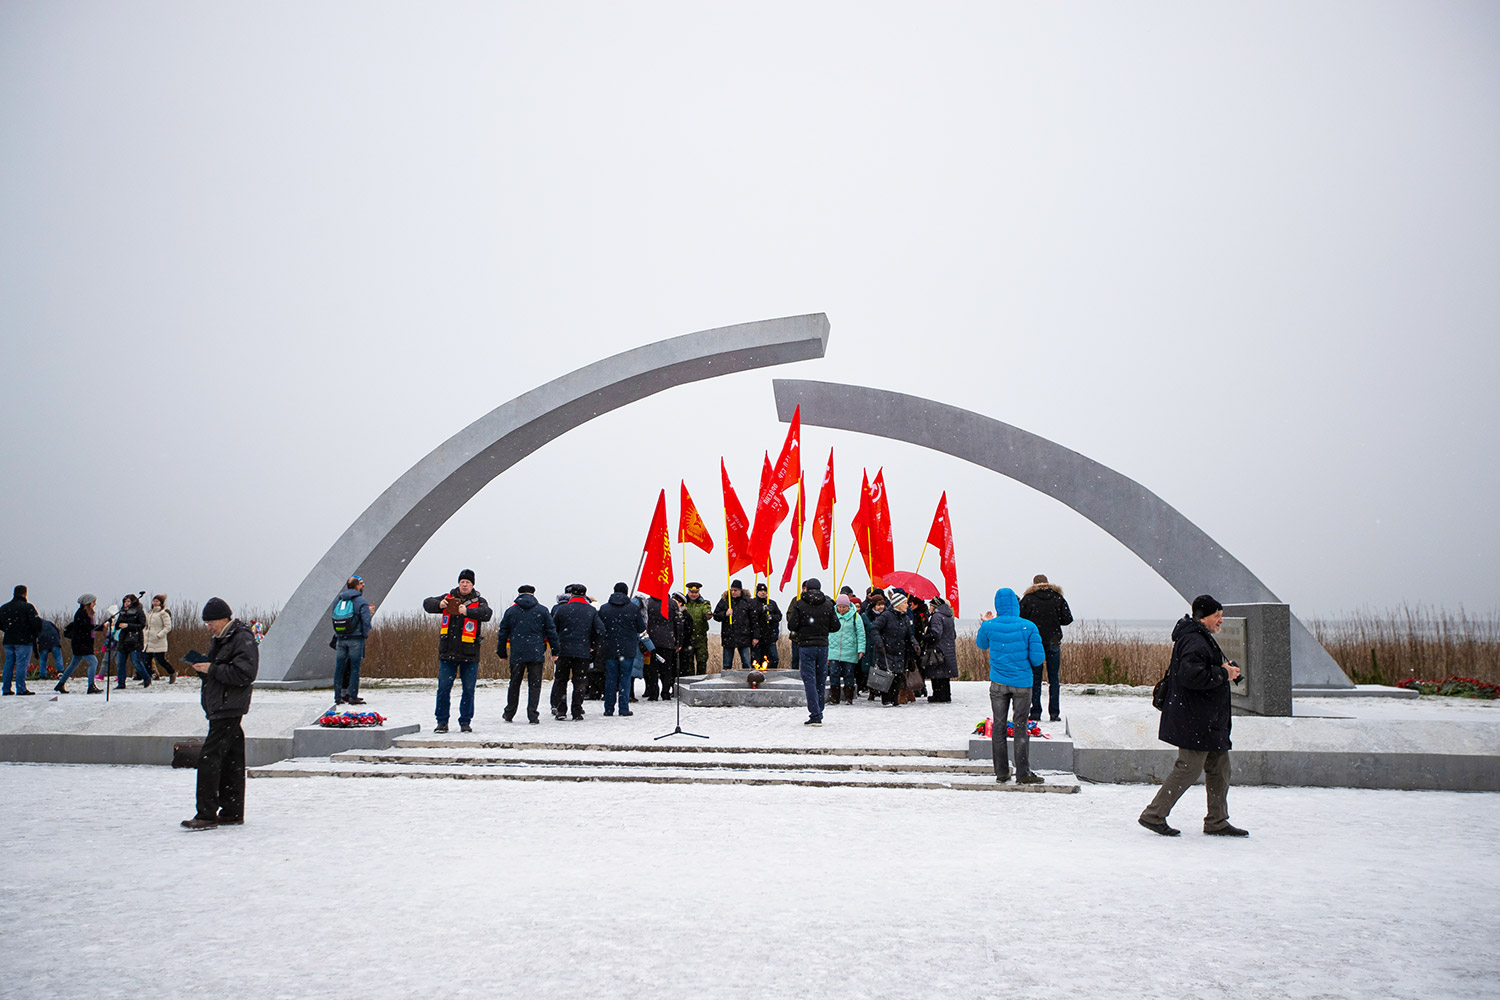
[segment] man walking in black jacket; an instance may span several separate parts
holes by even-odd
[[[474,710],[474,698],[481,647],[481,624],[492,619],[492,608],[474,587],[475,577],[472,569],[464,569],[459,576],[458,585],[445,595],[424,599],[424,610],[431,614],[441,614],[439,637],[439,671],[435,713],[436,723],[434,733],[447,733],[450,710],[451,687],[456,677],[461,680],[462,688],[459,719],[461,731],[469,733]]]
[[[207,660],[193,665],[202,678],[200,701],[210,726],[199,759],[197,779],[197,810],[195,816],[180,825],[190,830],[213,829],[220,825],[243,824],[245,801],[245,753],[242,717],[249,711],[253,684],[258,672],[258,648],[248,625],[234,618],[228,604],[220,598],[211,598],[201,613],[212,638]]]
[[[1190,615],[1178,621],[1172,632],[1174,646],[1168,669],[1168,687],[1159,727],[1159,739],[1179,748],[1178,760],[1152,801],[1139,817],[1139,824],[1163,836],[1176,836],[1180,833],[1165,822],[1176,801],[1203,775],[1205,780],[1208,808],[1202,832],[1218,836],[1245,837],[1249,832],[1229,824],[1227,798],[1230,774],[1229,751],[1231,747],[1231,685],[1241,676],[1239,667],[1225,658],[1213,635],[1222,626],[1222,605],[1208,594],[1194,598]]]
[[[512,722],[518,709],[521,680],[526,677],[528,684],[527,718],[531,724],[539,724],[539,701],[542,687],[544,654],[549,646],[556,657],[559,646],[559,636],[550,612],[535,600],[535,587],[522,584],[515,601],[502,617],[498,630],[498,656],[509,660],[510,668],[507,703],[503,716],[505,722]]]
[[[1033,693],[1029,719],[1040,720],[1042,711],[1041,690],[1044,670],[1048,677],[1049,691],[1048,704],[1050,721],[1060,721],[1060,646],[1062,639],[1062,628],[1073,622],[1073,616],[1061,588],[1048,582],[1046,575],[1038,574],[1020,601],[1020,616],[1036,625],[1041,637],[1045,656],[1044,664],[1033,669]]]
[[[821,726],[826,705],[828,635],[841,629],[834,603],[821,592],[819,579],[809,578],[804,582],[801,595],[792,602],[787,611],[786,622],[793,641],[799,650],[800,670],[807,698],[809,718],[804,725]]]

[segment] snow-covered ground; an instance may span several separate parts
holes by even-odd
[[[161,768],[0,764],[0,816],[6,848],[0,867],[0,997],[790,997],[1495,997],[1500,974],[1493,936],[1500,910],[1494,875],[1500,841],[1500,795],[1322,789],[1233,788],[1232,819],[1253,831],[1248,841],[1201,836],[1202,789],[1190,790],[1173,818],[1184,836],[1164,840],[1135,825],[1151,787],[1085,785],[1078,796],[992,795],[942,791],[328,779],[251,780],[246,826],[189,834],[176,824],[191,813],[194,773]]]

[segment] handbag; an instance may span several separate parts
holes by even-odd
[[[1153,707],[1160,711],[1164,710],[1168,694],[1168,680],[1170,673],[1170,665],[1152,690],[1152,701]]]
[[[204,741],[200,739],[192,739],[180,742],[174,742],[172,768],[197,768],[203,749]]]
[[[912,666],[905,671],[905,689],[912,694],[913,699],[920,694],[925,695],[925,680],[920,670]]]
[[[874,665],[869,672],[866,686],[871,690],[881,694],[889,693],[895,682],[896,676],[892,671],[882,665]]]
[[[923,652],[921,659],[921,669],[924,675],[929,675],[933,672],[940,670],[946,666],[946,659],[941,648],[935,645]]]

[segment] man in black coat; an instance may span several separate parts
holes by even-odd
[[[1186,616],[1173,627],[1174,646],[1168,669],[1168,691],[1159,728],[1159,739],[1180,748],[1173,770],[1139,818],[1139,824],[1163,836],[1176,836],[1180,833],[1165,822],[1174,805],[1202,774],[1205,778],[1208,806],[1203,829],[1205,834],[1244,837],[1249,833],[1228,823],[1227,792],[1230,778],[1231,718],[1230,685],[1241,676],[1237,665],[1226,661],[1212,634],[1222,625],[1222,605],[1207,594],[1193,600],[1191,617]]]
[[[770,669],[779,669],[779,654],[778,643],[783,615],[776,601],[769,597],[768,586],[764,584],[757,584],[755,592],[754,605],[756,609],[756,616],[752,634],[752,659],[758,662],[763,659],[767,660]]]
[[[614,716],[615,703],[618,698],[619,715],[627,717],[633,715],[628,705],[633,686],[632,669],[640,650],[640,635],[647,627],[641,607],[631,600],[627,583],[618,582],[608,601],[599,609],[599,618],[603,627],[602,650],[605,661],[605,679],[604,716]]]
[[[27,599],[28,591],[26,585],[15,585],[12,601],[0,606],[0,631],[4,632],[3,695],[35,695],[26,688],[25,682],[35,641],[40,633],[41,619],[35,608]]]
[[[1060,721],[1060,644],[1062,640],[1062,628],[1073,622],[1073,616],[1061,588],[1048,582],[1046,575],[1039,574],[1020,600],[1020,616],[1036,625],[1041,636],[1045,658],[1043,666],[1033,668],[1034,680],[1030,720],[1040,720],[1042,711],[1041,690],[1044,671],[1048,677],[1049,693],[1048,705],[1050,721]]]
[[[750,669],[755,625],[755,611],[753,599],[743,591],[741,580],[734,579],[727,594],[722,595],[713,612],[713,618],[721,624],[722,659],[722,670],[734,669],[734,660],[737,653],[744,669]]]
[[[584,717],[583,704],[587,680],[587,672],[594,659],[595,649],[603,639],[603,626],[583,584],[570,584],[565,591],[569,599],[552,610],[560,645],[554,647],[554,682],[549,696],[554,718],[561,721],[569,717],[568,682],[572,679],[571,719],[578,721]]]
[[[531,724],[539,724],[539,703],[542,685],[544,654],[549,646],[556,657],[559,647],[559,637],[551,614],[537,602],[533,585],[521,585],[515,601],[502,617],[498,630],[498,656],[510,662],[510,676],[506,708],[503,714],[504,722],[512,722],[518,708],[521,679],[525,677],[528,683],[528,719]]]
[[[435,716],[436,720],[435,733],[447,733],[450,710],[451,688],[456,676],[461,679],[462,689],[459,720],[461,731],[471,732],[470,724],[474,711],[474,698],[481,647],[481,624],[492,619],[492,609],[475,588],[474,570],[466,569],[460,572],[457,586],[445,595],[424,599],[424,610],[431,614],[441,614],[439,637],[439,669]]]
[[[242,717],[249,712],[253,684],[258,672],[258,649],[252,631],[244,622],[234,619],[229,604],[217,597],[206,602],[202,615],[212,638],[207,660],[192,665],[202,678],[200,701],[210,726],[198,762],[196,815],[180,824],[190,830],[213,829],[220,825],[243,824],[245,801],[245,753]]]
[[[821,726],[826,705],[828,635],[841,629],[834,602],[824,596],[817,578],[808,578],[803,584],[802,594],[789,605],[786,617],[788,629],[799,651],[800,670],[807,698],[809,718],[804,725]]]

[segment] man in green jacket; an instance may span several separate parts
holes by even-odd
[[[688,633],[691,639],[692,649],[691,656],[681,656],[679,670],[681,674],[704,675],[708,670],[708,623],[712,617],[713,609],[711,603],[701,596],[701,582],[689,582],[686,586],[686,599],[683,610],[688,619]]]

